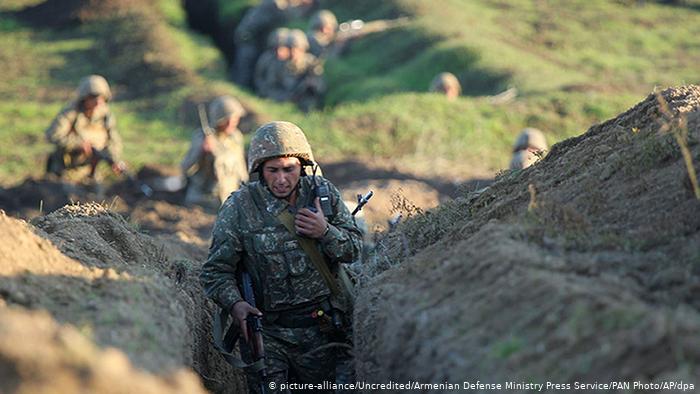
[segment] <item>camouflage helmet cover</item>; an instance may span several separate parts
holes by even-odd
[[[323,26],[330,25],[334,31],[338,26],[337,18],[335,16],[331,11],[323,9],[319,11],[312,16],[309,23],[309,30],[313,31],[320,30]]]
[[[112,94],[108,83],[105,78],[99,75],[90,75],[81,79],[77,91],[78,101],[82,100],[90,95],[101,96],[107,101],[111,100]]]
[[[449,72],[444,72],[437,75],[432,81],[430,85],[430,92],[442,92],[446,91],[448,87],[452,87],[456,88],[459,93],[461,93],[461,86],[457,77],[453,74]]]
[[[309,50],[309,43],[306,34],[302,30],[298,29],[292,29],[289,33],[287,40],[287,46],[291,48],[299,48],[305,50]]]
[[[250,173],[257,171],[261,164],[267,160],[280,157],[297,157],[301,159],[303,164],[310,165],[314,160],[311,148],[302,130],[293,123],[281,121],[275,121],[266,124],[258,128],[251,140],[248,157],[248,168]]]
[[[281,46],[286,46],[288,38],[290,31],[290,29],[282,27],[283,28],[278,28],[273,31],[269,34],[267,42],[268,48],[275,48]]]
[[[548,146],[544,135],[539,129],[533,128],[526,128],[521,131],[516,140],[513,149],[514,152],[525,150],[529,148],[540,151],[546,150]]]
[[[215,128],[224,120],[232,116],[236,116],[241,117],[245,115],[246,111],[239,101],[230,96],[219,96],[210,103],[208,114],[210,127]]]

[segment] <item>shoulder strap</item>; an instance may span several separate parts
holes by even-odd
[[[71,123],[71,126],[69,130],[68,134],[75,133],[73,134],[79,135],[79,134],[76,127],[78,120],[79,115],[80,117],[80,111],[77,111],[76,109],[76,114],[74,118]]]
[[[302,237],[297,234],[294,229],[294,217],[285,209],[277,216],[280,221],[290,233],[294,236],[313,263],[320,274],[326,283],[331,292],[335,296],[340,296],[341,294],[338,284],[330,270],[323,255],[321,253],[315,246],[315,241],[311,239]]]

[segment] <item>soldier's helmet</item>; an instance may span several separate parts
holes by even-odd
[[[516,152],[530,148],[530,149],[538,151],[543,151],[547,149],[547,144],[546,139],[544,135],[539,129],[533,128],[526,128],[521,131],[516,140],[514,144],[513,151]]]
[[[232,116],[236,116],[241,117],[245,115],[246,111],[239,101],[230,96],[220,96],[212,101],[209,107],[208,115],[210,127],[215,128],[223,121]]]
[[[301,161],[303,165],[313,165],[314,161],[313,154],[305,135],[301,129],[293,123],[281,121],[275,121],[266,124],[258,128],[251,140],[248,157],[248,168],[250,173],[256,172],[259,168],[261,164],[267,160],[282,157],[298,157]]]
[[[282,27],[283,28],[278,28],[273,31],[269,34],[267,42],[268,48],[274,49],[280,46],[286,46],[290,29]]]
[[[432,81],[430,85],[430,92],[446,92],[449,87],[456,88],[458,93],[461,93],[461,86],[457,77],[453,74],[449,72],[444,72],[437,75]]]
[[[89,75],[89,76],[82,78],[78,86],[77,92],[78,100],[82,100],[88,96],[92,95],[104,97],[105,101],[111,100],[112,94],[108,83],[105,78],[99,75]]]
[[[331,26],[332,30],[336,30],[338,26],[337,18],[331,11],[323,9],[319,11],[312,16],[309,23],[309,31],[315,31],[319,30],[324,26]]]
[[[298,29],[292,29],[289,33],[287,40],[287,46],[290,48],[297,48],[302,49],[306,51],[309,49],[309,43],[306,34],[302,30]]]

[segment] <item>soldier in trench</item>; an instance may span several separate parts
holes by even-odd
[[[459,81],[455,75],[448,72],[444,72],[437,75],[432,81],[429,88],[430,92],[443,94],[449,99],[447,100],[454,101],[461,93],[461,85]]]
[[[46,171],[48,175],[74,180],[83,180],[94,177],[97,164],[101,161],[110,163],[112,171],[118,175],[126,169],[126,165],[121,160],[122,143],[121,138],[115,126],[115,119],[110,110],[108,103],[112,97],[111,89],[104,77],[97,75],[89,75],[81,80],[77,89],[76,100],[67,105],[55,118],[45,133],[47,140],[56,146],[54,152],[50,154],[46,166]]]
[[[290,20],[304,15],[310,11],[315,4],[315,0],[263,0],[260,4],[248,10],[236,28],[234,34],[235,52],[234,61],[231,68],[231,77],[234,82],[249,89],[253,87],[254,69],[260,54],[264,51],[267,38],[274,29],[285,24]]]
[[[513,154],[510,166],[511,169],[523,169],[530,166],[543,156],[548,147],[545,136],[539,129],[533,128],[525,128],[520,133],[516,139],[513,149]]]
[[[186,205],[196,204],[205,206],[218,207],[234,191],[238,189],[242,182],[248,181],[248,174],[246,168],[243,136],[238,127],[239,122],[246,112],[242,105],[235,99],[229,96],[221,96],[212,101],[209,107],[208,115],[209,125],[203,124],[207,129],[199,128],[193,133],[191,144],[189,149],[181,163],[182,172],[188,179],[185,201]]]
[[[232,316],[239,327],[246,327],[246,319],[252,315],[262,317],[267,382],[262,385],[271,392],[289,392],[281,389],[283,383],[350,382],[353,376],[349,352],[349,301],[332,288],[339,265],[352,263],[361,256],[362,236],[336,187],[323,177],[311,175],[315,160],[302,129],[289,122],[271,122],[259,128],[251,141],[248,160],[249,173],[258,173],[259,181],[250,182],[229,197],[220,210],[214,227],[212,244],[200,277],[206,295]],[[257,307],[253,307],[242,298],[239,273],[244,269],[252,279]],[[260,385],[259,376],[249,371],[248,382],[253,393]],[[329,205],[322,206],[318,188],[324,184],[327,188]],[[250,353],[247,332],[244,328],[241,352],[244,356]]]

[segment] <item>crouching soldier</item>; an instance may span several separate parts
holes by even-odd
[[[309,46],[308,40],[304,32],[295,28],[289,32],[287,44],[290,52],[290,56],[287,62],[281,77],[287,90],[287,95],[286,99],[295,102],[299,108],[306,112],[312,109],[318,108],[322,103],[326,89],[326,85],[323,76],[323,64],[314,56],[308,52]]]
[[[189,180],[185,200],[186,205],[197,204],[214,207],[218,207],[232,192],[238,189],[241,183],[249,180],[246,168],[243,136],[238,127],[241,118],[246,112],[242,105],[234,98],[227,96],[222,96],[213,100],[209,107],[208,115],[209,125],[205,124],[194,132],[189,150],[181,163],[181,170]]]
[[[118,174],[125,170],[125,165],[120,159],[122,146],[120,137],[115,127],[115,122],[107,103],[112,97],[110,88],[106,80],[98,75],[91,75],[81,80],[77,91],[77,99],[62,110],[54,119],[52,123],[45,133],[47,140],[55,145],[56,149],[48,158],[46,169],[47,173],[76,180],[94,176],[96,167],[99,161],[104,161],[111,165],[113,171]]]
[[[289,33],[289,29],[285,28],[278,28],[270,34],[268,41],[268,50],[261,55],[256,65],[254,77],[254,82],[257,93],[262,97],[269,98],[280,101],[284,100],[286,96],[285,87],[281,78],[276,77],[282,73],[290,56],[290,52],[287,43]]]
[[[230,196],[220,209],[214,228],[212,243],[200,277],[206,295],[232,316],[238,327],[245,328],[249,317],[262,317],[262,336],[266,382],[261,382],[268,392],[290,392],[281,389],[281,385],[290,381],[307,384],[337,381],[347,383],[352,376],[349,360],[347,322],[342,313],[349,304],[342,302],[336,278],[339,265],[351,263],[360,257],[362,245],[361,235],[337,188],[327,180],[309,172],[314,160],[311,149],[302,130],[294,124],[286,122],[271,122],[259,128],[251,141],[248,160],[248,171],[259,174],[259,181],[250,182]],[[256,308],[249,303],[247,285],[240,292],[242,270],[251,278]],[[251,354],[251,344],[261,343],[249,337],[250,333],[243,328],[242,355]],[[260,376],[249,371],[248,381],[252,391],[261,386]]]

